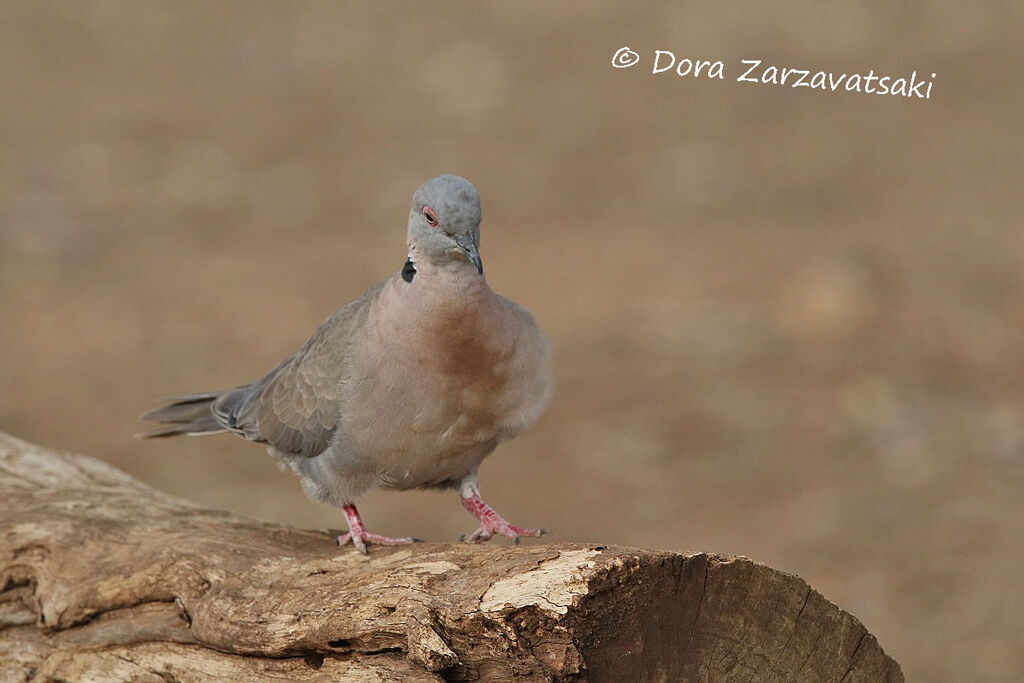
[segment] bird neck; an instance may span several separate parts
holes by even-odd
[[[375,302],[370,314],[375,335],[379,336],[380,344],[389,348],[389,353],[404,357],[413,363],[433,367],[453,353],[462,356],[483,343],[503,353],[507,345],[515,342],[515,335],[509,332],[509,311],[502,298],[491,290],[480,273],[469,263],[464,267],[439,267],[429,261],[421,262],[415,260],[402,271],[415,270],[411,280],[398,273],[388,281]]]
[[[497,296],[489,287],[484,277],[471,263],[453,259],[440,263],[428,259],[418,260],[415,253],[411,253],[400,274],[392,279],[389,296],[393,296],[398,304],[394,310],[401,310],[407,318],[424,318],[419,322],[432,324],[461,317],[469,311],[485,315],[497,301]]]
[[[421,282],[428,280],[433,284],[457,284],[462,287],[475,288],[486,287],[486,281],[482,273],[478,272],[475,266],[466,259],[459,258],[445,257],[438,259],[419,252],[413,246],[409,251],[407,259],[401,272],[401,277],[406,283]]]

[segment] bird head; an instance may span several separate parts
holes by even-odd
[[[461,264],[470,264],[482,275],[483,269],[479,251],[481,211],[479,194],[473,184],[461,177],[447,174],[432,179],[420,186],[413,195],[408,225],[409,258],[414,262],[428,262],[437,267],[457,267]]]

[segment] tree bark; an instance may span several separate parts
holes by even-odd
[[[331,532],[295,529],[209,509],[160,493],[96,459],[46,450],[0,433],[0,681],[131,681],[284,680],[300,681],[533,680],[715,680],[902,681],[900,669],[852,614],[840,610],[801,580],[745,558],[702,553],[688,555],[623,547],[566,543],[528,546],[424,544],[399,548],[371,547],[369,556],[335,546]]]

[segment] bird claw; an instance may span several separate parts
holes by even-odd
[[[482,526],[478,529],[470,534],[464,534],[460,537],[459,541],[475,544],[485,542],[491,539],[494,535],[493,531]]]
[[[358,535],[353,535],[352,532],[347,532],[337,537],[337,542],[339,546],[343,546],[350,542],[364,555],[368,554],[367,545],[371,544],[387,546],[394,546],[424,542],[422,539],[414,537],[390,537],[364,531],[364,532]]]
[[[510,524],[498,516],[495,522],[484,518],[480,528],[469,534],[462,535],[459,540],[463,542],[476,543],[482,543],[491,539],[496,533],[510,538],[515,545],[519,545],[523,536],[532,537],[539,537],[544,534],[551,533],[546,529],[522,528]]]
[[[350,542],[364,555],[368,554],[367,544],[372,544],[388,546],[394,546],[422,542],[424,540],[414,537],[390,537],[366,531],[358,512],[354,505],[349,504],[343,507],[349,526],[349,531],[337,537],[338,546],[343,546]]]
[[[539,537],[544,534],[549,533],[546,529],[518,527],[507,522],[492,508],[481,499],[474,478],[467,480],[464,485],[461,501],[465,509],[480,521],[481,526],[473,533],[461,536],[460,541],[479,543],[489,540],[497,533],[510,538],[514,544],[519,545],[522,536]]]

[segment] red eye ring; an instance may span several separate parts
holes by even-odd
[[[422,214],[427,223],[433,227],[438,227],[438,220],[435,212],[432,208],[428,206],[423,207]]]

